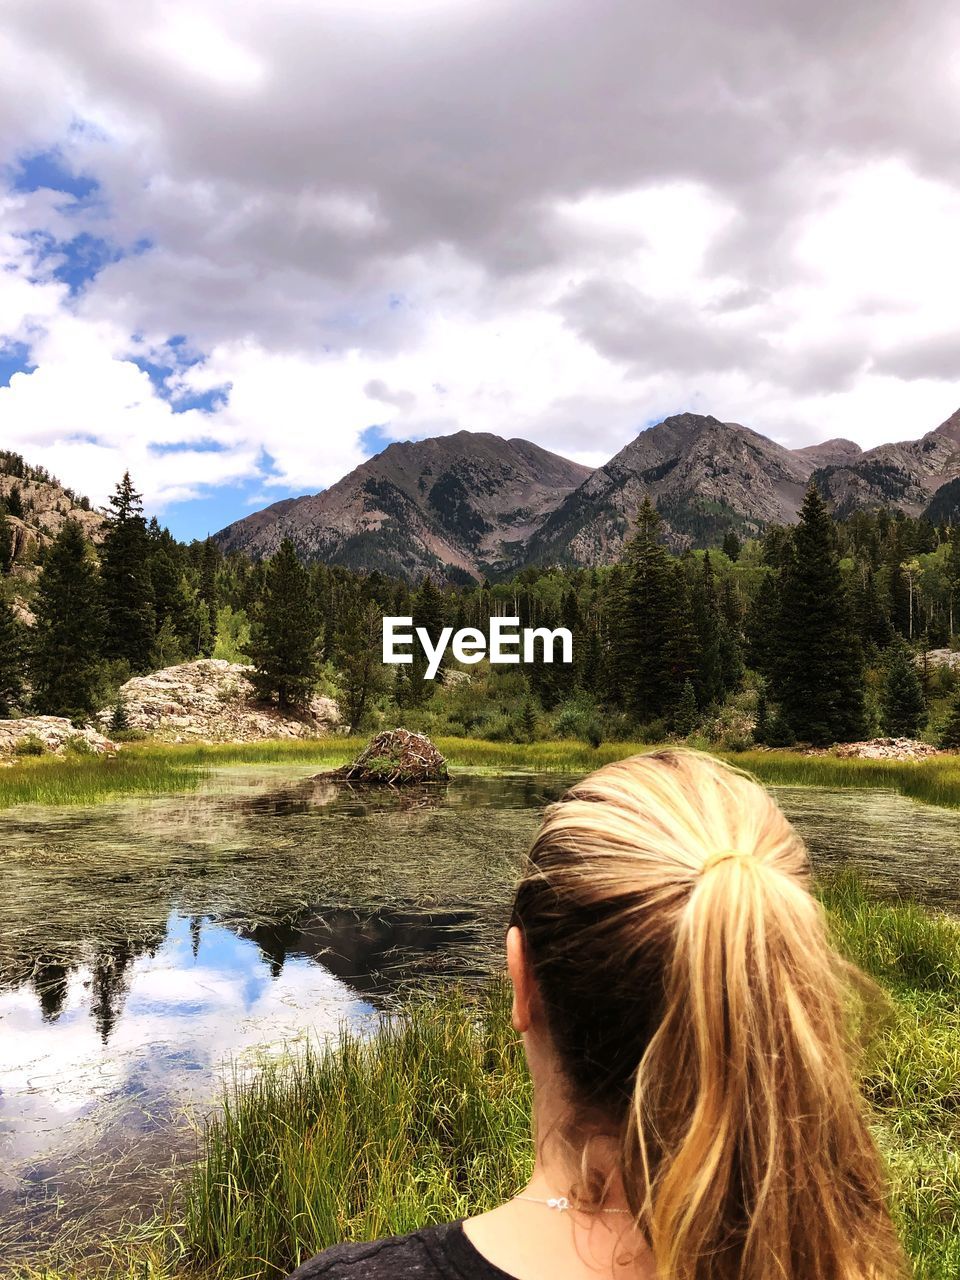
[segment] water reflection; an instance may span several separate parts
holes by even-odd
[[[478,976],[482,971],[479,965],[465,965],[464,958],[482,945],[482,929],[476,913],[468,909],[447,911],[383,908],[374,913],[318,908],[306,912],[295,921],[264,923],[246,928],[238,927],[238,933],[256,943],[275,978],[280,975],[289,956],[293,955],[318,962],[356,990],[382,996],[414,977],[432,972]]]
[[[6,1162],[33,1158],[62,1140],[66,1124],[89,1116],[94,1103],[138,1098],[137,1128],[149,1129],[170,1100],[205,1093],[223,1059],[312,1030],[333,1031],[344,1019],[354,1021],[371,1016],[372,1007],[325,967],[295,955],[277,972],[256,942],[220,925],[171,913],[161,945],[137,955],[127,952],[116,969],[105,956],[95,966],[82,966],[67,975],[59,989],[57,1017],[52,1023],[30,986],[0,993],[3,1046],[0,1058],[0,1150]],[[132,1123],[129,1107],[124,1125]]]
[[[105,804],[93,809],[17,809],[0,815],[0,1170],[0,1238],[17,1202],[58,1193],[73,1205],[78,1152],[88,1161],[85,1187],[95,1188],[98,1205],[152,1204],[155,1169],[181,1141],[183,1108],[215,1097],[224,1058],[249,1062],[255,1053],[301,1037],[330,1034],[344,1021],[362,1024],[402,987],[441,975],[475,977],[497,962],[513,879],[544,804],[562,794],[566,780],[525,775],[497,778],[456,776],[449,786],[410,793],[355,790],[312,776],[309,769],[222,770],[195,794]],[[855,865],[876,889],[959,907],[960,814],[928,808],[888,793],[812,791],[780,787],[776,794],[809,843],[818,866]],[[64,1228],[37,1211],[16,1229],[25,1239]]]

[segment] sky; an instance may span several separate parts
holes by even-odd
[[[745,424],[793,448],[842,434],[865,446],[922,435],[960,407],[960,7],[940,0],[806,0],[402,0],[137,0],[5,0],[0,42],[0,441],[100,504],[127,467],[147,505],[181,537],[199,537],[279,498],[325,488],[387,443],[468,429],[526,438],[593,466],[605,461],[644,427],[686,409]]]

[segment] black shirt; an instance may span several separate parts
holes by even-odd
[[[327,1249],[301,1265],[287,1280],[427,1280],[514,1280],[510,1276],[483,1257],[464,1233],[462,1219],[453,1222],[367,1243],[340,1244]]]

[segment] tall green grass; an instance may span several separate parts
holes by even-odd
[[[872,1108],[878,1141],[890,1169],[895,1218],[919,1280],[947,1280],[960,1275],[960,954],[960,920],[923,909],[913,904],[881,904],[870,898],[853,876],[845,875],[823,886],[822,895],[839,949],[876,981],[889,998],[885,1008],[868,1007],[861,1081],[865,1098]]]
[[[191,1264],[218,1267],[228,1276],[248,1275],[259,1259],[270,1259],[262,1274],[282,1274],[329,1243],[346,1238],[369,1239],[495,1206],[522,1186],[530,1170],[530,1090],[518,1041],[509,1029],[505,991],[499,986],[477,1003],[456,992],[434,1001],[421,999],[398,1017],[383,1020],[375,1038],[345,1033],[336,1046],[265,1067],[254,1083],[233,1085],[218,1116],[204,1134],[202,1159],[187,1190],[183,1237]]]
[[[0,809],[21,803],[88,804],[121,794],[155,794],[197,787],[208,770],[235,765],[313,764],[331,768],[352,759],[366,743],[366,737],[334,736],[316,739],[283,739],[243,743],[127,744],[116,757],[63,758],[29,758],[0,769]],[[862,789],[887,788],[923,802],[946,807],[960,807],[960,756],[943,756],[919,762],[851,760],[776,751],[728,752],[725,757],[769,784]],[[481,772],[549,772],[583,774],[609,762],[650,749],[647,744],[626,742],[606,743],[597,748],[576,740],[542,741],[529,744],[487,742],[479,739],[439,738],[436,743],[453,767]]]
[[[0,770],[0,809],[22,804],[60,805],[97,803],[117,796],[131,794],[161,794],[190,789],[198,785],[201,777],[194,768],[173,758],[154,757],[122,752],[114,757],[87,756],[76,759],[53,757],[29,758]]]
[[[376,1036],[345,1032],[337,1044],[266,1064],[254,1078],[230,1082],[221,1109],[201,1133],[199,1158],[173,1215],[109,1246],[93,1274],[124,1280],[230,1280],[281,1276],[303,1258],[341,1239],[365,1239],[484,1210],[521,1187],[530,1166],[529,1083],[518,1041],[510,1029],[505,986],[495,983],[480,995],[457,991],[421,998],[381,1026]],[[821,889],[837,946],[879,984],[877,993],[866,993],[857,1020],[863,1041],[860,1077],[877,1139],[890,1169],[894,1215],[919,1280],[956,1280],[960,1266],[960,921],[909,905],[883,904],[870,899],[854,879],[844,875]],[[87,1273],[82,1266],[60,1266],[47,1280],[69,1280]]]
[[[66,805],[93,804],[124,795],[157,795],[198,788],[209,769],[237,764],[284,764],[307,763],[338,765],[355,756],[365,741],[359,738],[333,737],[315,740],[276,740],[239,744],[178,744],[140,743],[126,745],[114,756],[59,757],[54,755],[26,758],[0,768],[0,809],[22,804]]]

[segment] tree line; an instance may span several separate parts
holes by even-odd
[[[262,563],[223,553],[212,540],[183,544],[143,512],[142,501],[127,473],[109,500],[102,540],[94,548],[77,522],[68,518],[54,541],[40,552],[30,628],[18,620],[7,591],[0,605],[0,709],[86,717],[111,701],[128,676],[202,656],[249,662],[260,693],[286,711],[303,708],[320,685],[334,693],[351,728],[363,728],[381,714],[427,724],[442,716],[449,731],[532,737],[544,723],[589,737],[685,735],[739,705],[754,740],[776,745],[852,740],[873,729],[916,735],[926,724],[932,680],[917,654],[954,642],[960,584],[960,531],[884,511],[834,520],[814,487],[807,492],[797,525],[770,527],[761,538],[743,540],[730,528],[717,549],[673,554],[666,546],[661,516],[648,500],[641,505],[618,564],[597,568],[531,567],[506,581],[451,587],[426,576],[415,586],[374,572],[301,562],[289,540]],[[421,656],[410,665],[385,667],[379,658],[382,615],[410,616],[436,640],[443,626],[484,628],[493,614],[519,617],[521,626],[569,627],[574,637],[573,662],[461,674],[448,659],[438,681],[424,681]],[[960,710],[942,731],[960,740]]]

